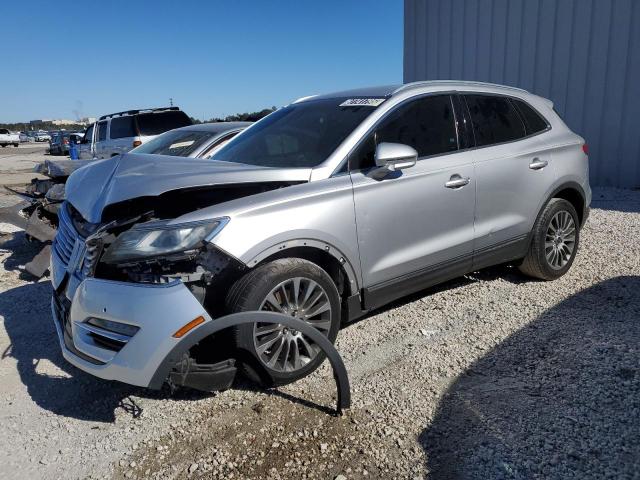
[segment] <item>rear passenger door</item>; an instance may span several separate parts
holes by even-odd
[[[474,132],[476,147],[474,154],[477,182],[476,213],[475,224],[476,240],[474,250],[474,267],[480,267],[513,259],[526,249],[526,240],[537,214],[538,205],[553,181],[553,166],[551,156],[539,135],[548,128],[546,121],[526,103],[506,96],[485,94],[464,94]],[[533,116],[526,122],[525,109]]]
[[[475,184],[472,153],[460,151],[457,123],[451,95],[446,94],[423,96],[403,103],[381,120],[372,133],[364,138],[349,159],[350,174],[352,179],[361,266],[368,306],[376,306],[393,299],[421,289],[438,281],[465,273],[471,266],[473,247],[473,224],[475,200]],[[384,142],[398,143],[411,146],[418,151],[418,160],[415,166],[380,177],[374,163],[375,146]]]

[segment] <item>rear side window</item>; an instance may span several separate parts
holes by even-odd
[[[139,114],[136,118],[140,135],[146,136],[153,135],[157,135],[173,129],[191,125],[192,123],[188,116],[183,111],[166,111],[166,112]]]
[[[112,119],[110,129],[110,139],[116,139],[136,136],[134,125],[134,116],[128,116],[126,117],[117,117]]]
[[[508,99],[504,97],[485,95],[465,95],[474,131],[477,146],[483,146],[515,140],[526,136],[525,127],[519,115]]]
[[[418,153],[419,158],[446,153],[458,150],[458,145],[451,99],[449,95],[440,95],[423,97],[401,106],[383,120],[373,135],[363,141],[350,160],[350,166],[351,170],[374,167],[374,153],[377,145],[384,142],[397,143],[408,145],[414,148]]]
[[[106,140],[107,132],[107,123],[108,122],[104,121],[98,123],[98,141],[102,141]]]
[[[546,130],[548,127],[548,122],[536,111],[524,101],[516,99],[512,99],[512,102],[520,113],[526,128],[527,135],[531,135]]]

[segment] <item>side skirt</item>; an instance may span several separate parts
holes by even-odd
[[[362,289],[363,308],[358,311],[360,315],[354,314],[358,309],[349,301],[349,321],[365,314],[370,310],[377,308],[403,297],[477,270],[519,259],[525,257],[530,241],[530,235],[525,234],[495,245],[490,246],[476,252],[472,255],[468,255],[407,274],[385,282]]]

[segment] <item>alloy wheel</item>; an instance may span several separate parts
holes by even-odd
[[[572,216],[567,210],[561,210],[553,216],[548,226],[545,238],[545,255],[547,262],[552,269],[559,270],[566,266],[571,259],[574,251],[576,239],[576,226]]]
[[[316,282],[310,279],[302,277],[295,277],[284,281],[272,289],[267,295],[260,306],[260,310],[271,311],[288,315],[302,320],[328,336],[332,322],[331,305],[326,291]],[[315,358],[320,351],[319,347],[299,331],[277,324],[259,323],[254,326],[254,344],[259,360],[267,367],[278,372],[290,372],[302,368]]]

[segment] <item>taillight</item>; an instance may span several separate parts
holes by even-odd
[[[133,148],[135,148],[143,144],[142,143],[140,140],[135,140],[133,143]]]
[[[582,149],[585,155],[588,155],[589,153],[589,149],[588,144],[584,143],[582,146]]]

